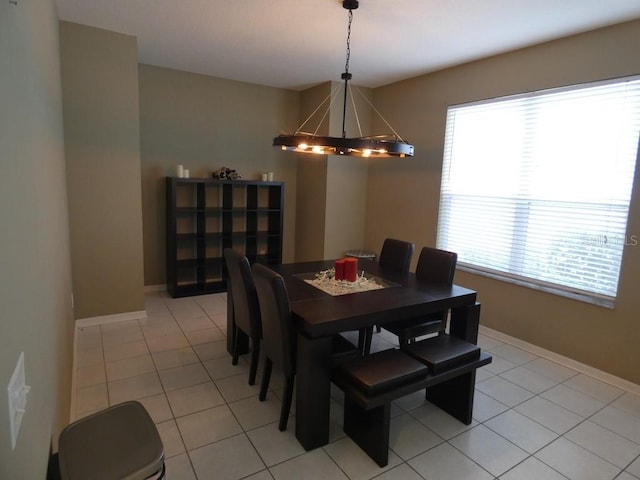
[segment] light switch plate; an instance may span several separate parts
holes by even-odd
[[[18,361],[7,388],[8,392],[8,399],[10,426],[11,440],[12,451],[14,450],[22,420],[25,412],[27,400],[26,396],[30,389],[25,383],[24,352],[21,352]]]

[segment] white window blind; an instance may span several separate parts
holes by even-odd
[[[458,253],[458,263],[463,268],[601,304],[612,306],[616,295],[624,244],[638,244],[637,234],[627,235],[626,227],[640,133],[640,77],[628,79],[541,92],[450,107],[447,114],[437,247]]]

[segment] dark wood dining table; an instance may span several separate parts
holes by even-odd
[[[288,291],[294,324],[298,333],[296,383],[296,437],[307,451],[327,444],[329,440],[329,415],[331,380],[330,358],[333,335],[398,320],[418,318],[430,313],[451,309],[450,334],[477,344],[478,326],[477,309],[471,307],[476,303],[476,292],[458,285],[446,286],[431,284],[419,281],[413,273],[403,274],[383,269],[374,261],[359,258],[359,270],[382,281],[386,288],[342,295],[331,295],[304,281],[315,273],[331,268],[334,264],[334,260],[274,265],[269,266],[283,276]],[[228,317],[228,347],[233,343],[233,315],[231,306]],[[241,343],[246,342],[246,338],[240,338]]]

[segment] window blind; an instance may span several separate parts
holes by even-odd
[[[457,252],[459,265],[479,272],[604,304],[613,304],[617,291],[622,255],[625,245],[638,244],[638,235],[627,233],[626,228],[638,147],[640,127],[640,76],[622,80],[540,92],[449,107],[447,115],[437,242],[438,248]]]

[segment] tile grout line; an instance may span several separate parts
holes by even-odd
[[[582,372],[571,367],[566,366],[554,359],[549,359],[534,353],[538,358],[530,360],[521,364],[504,357],[499,357],[515,365],[508,369],[497,373],[491,372],[491,376],[482,381],[484,382],[496,377],[508,383],[517,387],[522,388],[532,394],[533,396],[514,405],[505,405],[508,409],[501,412],[490,416],[481,421],[475,419],[477,424],[472,427],[461,432],[457,433],[448,439],[444,439],[434,431],[432,432],[443,441],[432,447],[405,460],[391,448],[389,449],[401,460],[397,465],[387,470],[383,470],[373,475],[376,477],[383,475],[388,472],[403,465],[420,476],[417,470],[413,468],[409,462],[436,447],[446,443],[467,458],[475,465],[483,471],[488,472],[493,479],[498,478],[464,452],[458,449],[454,444],[450,443],[451,440],[472,430],[480,425],[482,425],[492,432],[526,453],[526,457],[500,474],[500,477],[515,469],[532,457],[554,471],[560,473],[553,466],[549,465],[536,456],[540,451],[562,438],[567,441],[619,470],[615,477],[617,478],[624,473],[634,477],[627,470],[630,466],[640,458],[640,453],[633,458],[628,464],[623,467],[619,467],[600,455],[588,449],[565,436],[591,419],[603,410],[609,407],[619,410],[614,403],[629,393],[633,396],[633,392],[608,382],[602,380],[588,373]],[[579,422],[561,434],[554,432],[555,438],[539,448],[535,452],[531,453],[513,442],[499,432],[492,429],[487,423],[495,418],[508,412],[513,411],[519,414],[549,430],[549,428],[529,416],[515,410],[519,405],[537,397],[543,399],[558,407],[566,410],[582,418]],[[242,478],[247,478],[261,472],[266,471],[268,475],[272,476],[272,468],[300,457],[308,453],[307,451],[295,455],[271,466],[267,466],[266,460],[262,457],[257,445],[252,440],[249,433],[260,428],[272,425],[277,425],[277,421],[256,426],[248,429],[243,426],[239,418],[230,406],[232,403],[252,398],[253,396],[240,399],[231,402],[227,400],[213,378],[213,375],[205,365],[205,362],[195,349],[188,336],[181,321],[176,316],[176,314],[169,307],[166,303],[172,299],[163,299],[163,304],[172,320],[178,327],[181,333],[186,339],[189,346],[194,352],[197,359],[197,363],[205,372],[208,384],[210,381],[216,388],[222,400],[229,410],[235,422],[239,425],[241,432],[206,444],[196,448],[201,448],[208,445],[214,444],[219,441],[242,435],[249,443],[254,452],[262,463],[264,469]],[[503,377],[505,373],[524,366],[538,359],[543,358],[553,364],[576,371],[574,375],[559,381],[549,377],[545,377],[554,382],[554,385],[550,386],[539,392],[533,392],[507,378]],[[594,401],[603,403],[599,408],[585,417],[554,401],[542,396],[546,392],[547,392],[559,386],[563,386],[568,389],[577,394],[582,395]],[[169,412],[178,434],[188,460],[191,471],[195,478],[200,478],[197,473],[190,454],[191,451],[187,449],[182,433],[178,425],[174,410],[168,398],[168,393],[160,376],[160,370],[151,350],[147,337],[145,333],[140,319],[136,319],[137,326],[142,332],[142,336],[149,355],[151,357],[153,368],[160,384],[162,394],[166,400]],[[600,400],[605,394],[604,392],[598,399],[587,391],[589,390],[581,390],[575,387],[578,383],[575,386],[568,383],[579,375],[583,375],[595,381],[620,390],[622,392],[610,399],[604,400]],[[102,350],[101,355],[102,361],[101,365],[105,378],[105,386],[107,390],[107,402],[111,406],[111,394],[108,382],[105,342],[105,333],[102,326],[99,326],[100,342]],[[211,315],[200,302],[194,299],[194,302],[216,329],[223,333],[225,339],[228,332],[223,331],[221,327],[211,318]],[[412,419],[431,431],[431,429],[415,416],[412,412],[423,405],[421,405],[407,410],[398,406],[401,412],[398,415],[408,414]],[[76,328],[74,332],[74,345],[73,376],[77,376],[76,370],[79,368],[76,362],[76,356],[78,349],[77,341],[78,329]],[[323,446],[322,450],[335,466],[348,478],[350,478],[345,469],[331,456]],[[636,442],[608,428],[595,423],[601,428],[635,445],[639,445]],[[494,339],[502,344],[492,348],[496,349],[504,345],[508,345],[514,348],[525,350],[520,346],[508,343],[510,342]],[[480,392],[491,400],[502,404],[503,402],[489,394]],[[270,385],[270,392],[280,402],[282,401],[275,390]],[[74,394],[73,396],[74,400],[78,393],[78,379],[76,379]],[[217,380],[222,380],[236,376],[245,375],[240,373],[223,377]],[[537,371],[531,370],[531,372],[540,375]],[[624,410],[619,411],[631,415]],[[291,417],[295,421],[295,414]],[[224,358],[222,357],[216,357],[212,359]],[[170,458],[176,458],[179,454]],[[343,437],[335,441],[344,439]],[[191,412],[190,414],[199,412]],[[501,356],[495,353],[496,356]]]
[[[181,430],[178,424],[173,407],[172,407],[166,392],[163,384],[158,370],[155,361],[152,355],[152,360],[154,363],[154,367],[156,367],[156,371],[166,399],[167,399],[167,404],[180,439],[184,448],[184,452],[191,468],[191,470],[196,480],[198,480],[198,475],[192,459],[188,449]],[[166,305],[167,310],[175,322],[177,323],[177,320],[174,315]],[[145,339],[145,343],[147,341],[143,330],[143,335]]]

